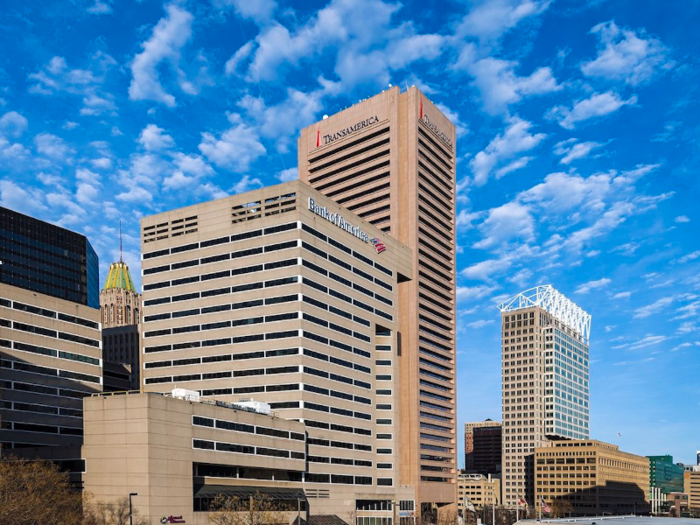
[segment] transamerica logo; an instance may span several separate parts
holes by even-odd
[[[431,122],[427,114],[424,114],[422,117],[423,122],[435,133],[439,136],[438,137],[450,147],[450,149],[453,149],[453,145],[451,140],[444,132],[440,131],[436,124]]]
[[[367,243],[369,242],[369,237],[364,231],[348,222],[339,214],[331,212],[325,207],[319,206],[312,197],[309,197],[308,204],[308,209],[349,233]]]
[[[349,135],[355,132],[365,128],[369,126],[378,122],[378,116],[374,116],[362,121],[361,121],[354,125],[343,129],[333,134],[328,134],[323,136],[324,145],[328,144],[336,140]],[[317,135],[317,147],[321,145]],[[317,134],[321,132],[318,130]]]

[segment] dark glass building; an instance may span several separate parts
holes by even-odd
[[[684,492],[684,467],[673,463],[673,457],[669,455],[662,455],[660,456],[648,456],[650,464],[650,488],[659,487],[664,495],[674,492]]]
[[[497,475],[501,473],[502,435],[502,426],[495,426],[493,427],[478,427],[473,429],[473,471],[485,476],[492,475]]]
[[[85,236],[8,209],[0,207],[0,279],[1,283],[99,309],[99,264],[97,255]]]

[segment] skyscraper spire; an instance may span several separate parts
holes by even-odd
[[[123,258],[122,241],[122,237],[121,218],[119,224],[119,228],[120,254],[120,263],[123,263]]]

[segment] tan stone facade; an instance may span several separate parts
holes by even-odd
[[[485,476],[477,474],[460,473],[458,479],[458,507],[464,517],[466,511],[470,509],[469,504],[473,506],[476,511],[481,510],[485,506],[500,505],[501,501],[501,494],[500,479]]]
[[[649,463],[648,458],[620,451],[618,446],[593,440],[573,440],[550,443],[550,446],[537,448],[535,452],[535,477],[537,502],[542,498],[551,506],[556,500],[565,500],[571,503],[573,515],[581,516],[588,515],[644,513],[650,510],[648,501],[649,487]]]
[[[308,469],[303,472],[305,493],[325,494],[329,505],[352,508],[357,500],[392,499],[400,492],[398,470],[402,456],[398,360],[403,346],[398,332],[400,291],[413,275],[411,250],[303,183],[296,181],[144,218],[142,222],[143,320],[142,374],[144,391],[167,392],[176,387],[199,391],[206,399],[236,402],[246,398],[268,403],[280,418],[302,422],[308,435]],[[158,228],[161,233],[156,239],[148,233]],[[174,230],[178,224],[188,224],[184,230]]]
[[[83,437],[82,397],[102,390],[102,373],[100,323],[100,314],[98,309],[0,283],[0,420],[0,443],[4,450],[51,446],[59,448],[79,447]],[[74,458],[81,457],[77,451]]]
[[[503,407],[502,464],[503,500],[506,505],[515,505],[522,497],[531,506],[535,504],[534,454],[536,449],[547,445],[550,440],[588,438],[588,343],[581,335],[543,308],[535,306],[502,313],[502,399]]]
[[[700,510],[700,469],[689,471],[684,471],[684,491],[688,496],[688,505],[690,508]]]
[[[194,492],[204,493],[203,488],[227,486],[269,486],[299,489],[304,468],[306,440],[302,423],[236,409],[152,394],[98,395],[85,399],[85,443],[82,452],[86,462],[83,486],[100,502],[112,501],[136,492],[133,503],[140,515],[147,518],[149,524],[158,524],[163,516],[182,516],[184,523],[209,524],[207,511],[195,512],[195,500],[199,508],[207,508],[208,498],[193,498]]]
[[[403,352],[399,359],[403,453],[399,461],[401,484],[416,485],[423,511],[429,512],[433,503],[439,505],[455,503],[456,486],[455,279],[455,127],[423,94],[413,87],[403,93],[394,87],[302,130],[299,142],[299,178],[413,249],[413,280],[400,290],[400,328]]]

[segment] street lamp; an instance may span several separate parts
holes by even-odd
[[[133,525],[133,521],[132,504],[132,497],[138,495],[138,493],[131,492],[133,493],[129,493],[129,521],[130,525]]]

